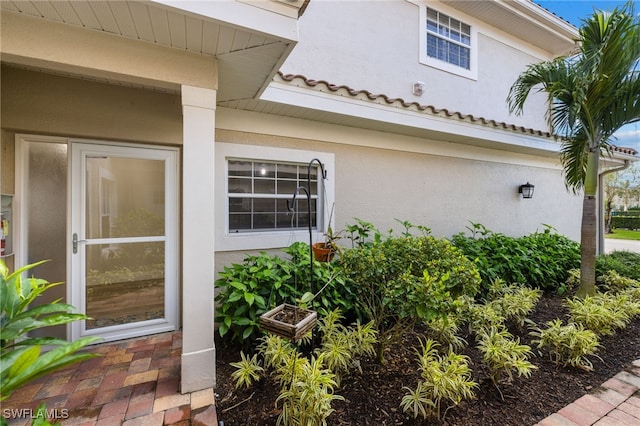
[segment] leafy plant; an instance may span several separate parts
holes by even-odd
[[[498,309],[493,304],[489,303],[488,304],[471,302],[466,305],[465,312],[465,316],[468,321],[468,326],[470,331],[479,334],[492,328],[500,328],[504,326],[506,319]]]
[[[23,278],[23,274],[44,262],[30,264],[10,273],[4,262],[0,259],[0,305],[1,309],[0,326],[0,401],[6,399],[16,390],[35,379],[70,364],[98,356],[94,354],[78,351],[87,345],[100,339],[95,337],[85,337],[72,342],[50,337],[33,338],[28,336],[28,332],[51,326],[65,324],[78,320],[89,319],[86,315],[79,313],[73,306],[57,301],[33,307],[29,306],[44,292],[62,283],[50,283],[42,279],[34,278]],[[42,347],[46,345],[54,347],[43,354]]]
[[[270,370],[282,387],[276,401],[281,404],[282,411],[277,424],[294,425],[324,425],[328,416],[332,413],[331,402],[344,399],[333,392],[338,387],[341,376],[359,368],[358,358],[372,354],[376,339],[376,333],[371,323],[363,326],[358,323],[348,327],[342,325],[342,313],[337,309],[323,316],[319,322],[319,329],[321,336],[320,346],[307,358],[289,341],[279,336],[264,335],[257,347],[258,353],[251,358],[241,352],[241,360],[230,364],[237,369],[231,375],[236,381],[236,387],[250,386],[261,377],[264,370]],[[259,359],[258,355],[262,356],[264,368]]]
[[[640,253],[636,253],[627,251],[615,251],[607,254],[599,255],[596,259],[596,270],[597,276],[605,275],[609,270],[614,270],[623,276],[637,280],[640,280]]]
[[[257,354],[255,354],[250,358],[241,351],[241,361],[229,363],[229,364],[237,369],[230,376],[236,381],[235,386],[239,389],[243,387],[250,387],[252,384],[260,379],[260,375],[264,370],[260,365],[257,358]]]
[[[570,317],[573,322],[580,324],[599,335],[609,335],[614,334],[616,329],[623,329],[638,311],[638,305],[629,299],[624,295],[615,295],[607,293],[593,296],[587,296],[582,299],[578,298],[568,299],[565,302],[569,310]]]
[[[232,340],[248,345],[260,336],[259,316],[282,303],[296,304],[310,289],[309,246],[298,242],[283,250],[285,256],[273,256],[263,252],[257,255],[246,255],[242,264],[233,264],[220,273],[215,285],[220,290],[215,300],[219,303],[216,312],[216,320],[219,325],[219,335],[224,336],[230,333]],[[339,308],[351,317],[359,318],[355,306],[355,296],[349,287],[345,286],[340,267],[334,262],[318,262],[314,260],[313,283],[322,284],[322,288],[313,299],[313,308],[329,311]]]
[[[556,290],[567,279],[567,271],[580,266],[580,247],[578,243],[556,233],[552,227],[545,225],[543,231],[516,238],[493,232],[480,224],[472,223],[470,228],[471,238],[461,233],[452,236],[452,241],[469,259],[475,262],[482,277],[483,293],[487,291],[492,281],[499,278],[509,283],[518,283],[545,290]]]
[[[573,293],[577,290],[580,284],[580,269],[575,268],[568,271],[568,276],[565,281],[564,285],[560,285],[557,289],[558,295],[562,295],[566,293],[566,292]]]
[[[381,241],[381,234],[372,223],[364,221],[358,218],[354,218],[357,224],[346,225],[345,230],[349,235],[348,237],[351,241],[352,248],[363,247],[375,241]],[[370,237],[373,241],[369,241]]]
[[[505,320],[513,322],[517,327],[523,327],[526,318],[535,308],[542,295],[541,289],[533,289],[525,287],[513,285],[505,285],[504,281],[500,279],[496,279],[492,283],[489,289],[490,304],[498,315],[505,318]]]
[[[620,275],[619,273],[614,270],[610,270],[602,276],[599,276],[597,282],[602,286],[604,290],[612,291],[614,293],[619,293],[631,288],[640,287],[640,281]]]
[[[459,324],[459,319],[455,314],[450,314],[445,317],[439,317],[426,321],[425,324],[430,331],[435,335],[435,340],[441,344],[450,345],[451,347],[459,349],[466,346],[467,342],[463,338],[458,335],[460,329]]]
[[[472,380],[468,357],[457,354],[451,350],[445,355],[440,355],[437,350],[438,343],[428,338],[418,353],[418,359],[422,379],[414,390],[408,387],[403,387],[409,392],[401,399],[401,407],[404,412],[410,412],[415,419],[419,414],[425,419],[432,416],[443,419],[448,409],[458,404],[464,399],[470,399],[474,397],[473,389],[478,385]],[[442,406],[443,402],[448,404],[446,410],[442,414]]]
[[[334,374],[324,366],[324,355],[320,353],[319,357],[293,359],[292,362],[299,362],[299,369],[300,373],[294,375],[277,398],[276,403],[281,402],[282,410],[276,425],[327,425],[326,419],[334,410],[331,406],[332,401],[345,399],[341,396],[333,393],[334,389],[337,385],[334,379]],[[288,369],[289,365],[283,368]],[[293,371],[298,370],[294,367]]]
[[[351,327],[347,328],[340,321],[344,319],[339,310],[335,310],[328,313],[320,319],[318,328],[322,336],[322,342],[320,347],[316,349],[316,353],[324,356],[324,362],[331,372],[335,374],[335,381],[339,387],[342,374],[347,373],[352,368],[359,368],[358,358],[364,356],[373,356],[375,352],[374,346],[377,342],[377,332],[373,327],[373,321],[363,326],[358,323]]]
[[[587,356],[594,356],[599,346],[599,340],[597,334],[590,330],[585,329],[583,325],[571,323],[564,326],[559,318],[548,322],[545,329],[535,327],[530,334],[536,338],[532,341],[539,348],[545,348],[548,352],[552,361],[557,364],[568,365],[589,371],[593,370],[593,366]]]
[[[519,376],[529,377],[533,370],[537,368],[527,360],[532,355],[531,348],[527,345],[520,344],[519,338],[514,338],[505,328],[492,327],[482,331],[479,336],[478,348],[481,352],[483,356],[483,363],[489,367],[491,380],[497,387],[499,382],[506,373],[509,383],[513,378],[514,372]]]
[[[343,251],[341,265],[344,269],[347,283],[356,292],[359,305],[367,320],[373,320],[379,335],[379,344],[376,355],[380,363],[384,362],[384,351],[417,321],[427,321],[447,314],[453,309],[456,299],[463,295],[473,296],[477,291],[480,281],[478,272],[470,262],[454,247],[448,241],[429,236],[389,236],[384,239],[356,249]]]

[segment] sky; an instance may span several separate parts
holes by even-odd
[[[587,18],[593,14],[594,9],[609,11],[613,10],[617,6],[623,6],[626,1],[612,0],[591,1],[583,0],[533,0],[538,4],[577,27],[581,26],[581,20]],[[634,123],[634,124],[626,126],[616,133],[617,140],[613,143],[618,146],[635,148],[640,154],[640,123]],[[634,1],[635,12],[640,14],[640,1]]]

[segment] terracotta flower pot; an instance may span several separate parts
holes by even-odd
[[[323,242],[313,243],[312,248],[315,259],[321,262],[328,262],[332,260],[335,254],[335,249],[331,246]]]

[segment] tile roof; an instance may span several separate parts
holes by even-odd
[[[310,79],[303,75],[297,74],[285,74],[279,71],[278,75],[283,81],[291,83],[295,81],[301,82],[307,86],[322,91],[337,92],[341,91],[354,98],[364,98],[368,100],[393,106],[405,109],[415,110],[432,115],[455,119],[484,125],[496,128],[547,138],[558,139],[552,133],[485,118],[437,107],[430,105],[424,105],[417,102],[408,102],[401,98],[392,98],[384,94],[375,94],[366,90],[357,90],[345,85],[338,85],[330,83],[325,80],[316,80]],[[623,154],[632,155],[639,154],[635,149],[622,147],[612,146],[612,150]]]

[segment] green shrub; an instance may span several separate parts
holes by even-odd
[[[475,261],[482,278],[483,288],[483,293],[487,291],[491,282],[498,278],[502,279],[506,282],[524,284],[545,290],[555,290],[564,283],[567,278],[569,270],[580,266],[580,249],[578,243],[554,232],[551,227],[545,225],[544,231],[517,238],[493,232],[480,224],[472,224],[470,229],[472,233],[470,237],[461,233],[453,236],[452,241],[469,259]]]
[[[486,303],[491,305],[497,314],[506,320],[512,322],[519,328],[523,326],[526,318],[535,308],[542,295],[541,289],[533,289],[525,287],[513,285],[505,285],[502,280],[496,278],[490,287],[488,297],[490,300]]]
[[[376,341],[376,335],[371,323],[363,326],[358,323],[348,327],[341,324],[343,318],[338,308],[322,317],[319,322],[319,329],[321,336],[320,346],[309,357],[305,357],[291,342],[280,336],[264,335],[257,347],[258,353],[250,357],[241,352],[241,360],[230,364],[236,369],[232,374],[238,388],[250,386],[261,378],[265,370],[271,371],[282,387],[276,401],[281,407],[281,412],[276,424],[293,425],[327,425],[326,419],[333,411],[331,402],[344,399],[333,391],[339,386],[340,376],[359,369],[359,359],[364,356],[373,354],[373,348]],[[258,356],[262,357],[262,364]]]
[[[605,294],[597,294],[592,297],[588,296],[582,299],[578,298],[568,299],[565,302],[569,310],[570,319],[574,322],[580,324],[599,335],[611,335],[615,333],[616,329],[621,329],[625,327],[633,317],[638,314],[638,304],[629,299],[626,295],[615,295],[607,293]]]
[[[474,296],[478,291],[480,280],[478,272],[472,263],[458,250],[446,240],[428,236],[417,236],[405,235],[400,237],[390,236],[383,240],[378,240],[359,248],[344,250],[341,254],[341,263],[347,284],[357,295],[358,303],[367,320],[373,320],[379,334],[378,361],[384,362],[384,349],[398,340],[404,331],[418,321],[425,321],[445,316],[454,309],[455,300],[462,295]]]
[[[459,404],[464,399],[474,399],[474,389],[478,386],[472,379],[472,372],[469,366],[469,358],[464,355],[457,354],[451,350],[445,355],[440,355],[437,350],[438,345],[435,341],[428,339],[422,346],[418,359],[422,379],[414,390],[408,387],[403,387],[409,392],[401,399],[401,407],[404,412],[410,412],[415,419],[419,414],[425,419],[432,416],[443,419],[448,409]],[[443,402],[448,405],[442,414],[442,406]]]
[[[634,216],[612,216],[611,219],[611,229],[619,229],[640,230],[640,217]]]
[[[503,315],[501,309],[490,303],[479,303],[471,302],[464,308],[465,316],[468,322],[469,331],[476,334],[480,334],[483,332],[492,328],[500,328],[504,327],[506,319]]]
[[[532,343],[537,344],[538,348],[545,348],[549,354],[552,361],[557,364],[569,365],[589,371],[593,370],[593,366],[587,356],[594,356],[599,346],[599,340],[597,334],[590,330],[585,329],[582,324],[578,324],[570,323],[564,326],[560,319],[547,322],[546,329],[535,327],[530,334],[535,337]]]
[[[458,335],[460,329],[459,324],[459,318],[455,315],[451,314],[444,317],[440,317],[427,321],[425,324],[430,331],[435,337],[435,338],[440,344],[449,345],[453,348],[457,348],[459,349],[467,345],[467,343],[463,338]]]
[[[637,280],[640,280],[640,253],[635,253],[627,251],[615,251],[610,253],[597,256],[596,261],[596,270],[597,276],[605,275],[609,270],[614,270],[623,276]]]
[[[619,273],[614,270],[610,270],[604,275],[598,277],[598,282],[601,287],[606,291],[610,291],[614,293],[620,293],[632,288],[636,287],[640,287],[640,281],[620,275]]]
[[[220,291],[215,299],[219,305],[216,310],[216,320],[219,325],[219,335],[224,336],[231,331],[231,340],[247,344],[253,342],[260,335],[259,324],[259,316],[282,303],[294,304],[310,291],[309,278],[310,269],[309,260],[309,246],[303,243],[295,243],[283,250],[285,256],[272,256],[264,252],[257,255],[247,255],[242,264],[233,264],[220,273],[215,285]],[[329,311],[339,308],[350,316],[357,316],[355,309],[355,296],[344,283],[339,266],[334,262],[314,262],[314,291],[321,290],[313,300],[313,308]]]
[[[492,327],[481,332],[479,336],[479,341],[477,346],[483,356],[483,362],[489,369],[492,382],[497,386],[502,377],[506,374],[509,381],[513,380],[513,374],[516,373],[520,376],[529,377],[532,371],[537,368],[527,360],[532,355],[531,348],[527,345],[521,344],[518,338],[514,338],[506,329],[497,327]]]
[[[70,342],[50,337],[34,338],[28,337],[29,332],[51,326],[66,324],[79,320],[87,320],[87,316],[78,312],[73,306],[56,301],[34,307],[29,306],[44,292],[62,283],[51,283],[34,277],[25,279],[21,275],[44,262],[27,265],[10,274],[4,262],[0,259],[0,305],[1,309],[0,324],[0,401],[7,399],[13,392],[35,379],[70,364],[99,356],[95,354],[77,351],[88,345],[101,339],[94,337],[86,337]],[[41,348],[46,345],[54,347],[47,352],[41,354]]]

